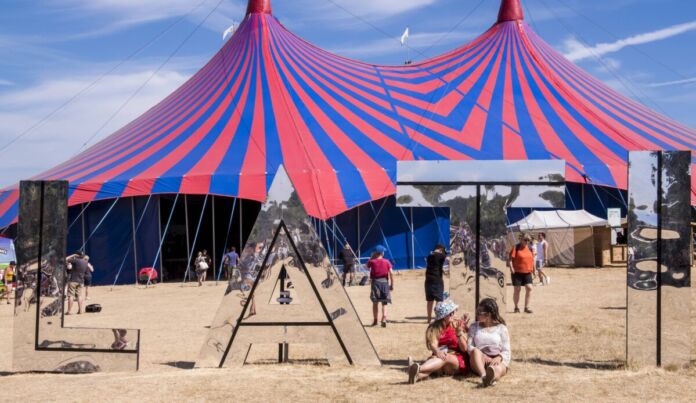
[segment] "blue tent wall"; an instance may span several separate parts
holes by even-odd
[[[342,247],[346,238],[356,253],[359,249],[364,262],[377,245],[388,246],[387,257],[392,260],[396,269],[419,268],[424,267],[426,257],[436,243],[448,244],[449,234],[449,214],[447,209],[437,208],[396,208],[394,196],[360,206],[335,217],[336,228],[334,237],[333,219],[326,221],[326,228],[317,220],[317,228],[326,247],[334,254]],[[107,200],[91,203],[84,212],[85,238],[89,236],[103,217],[104,221],[87,244],[86,251],[95,267],[94,283],[98,285],[112,285],[122,261],[123,265],[117,284],[134,284],[136,269],[152,265],[159,246],[159,196],[154,195],[147,205],[147,197],[134,198],[134,216],[136,224],[147,207],[136,235],[137,255],[137,268],[134,259],[132,247],[132,215],[130,198],[119,200],[105,219],[104,216],[114,201]],[[566,209],[580,209],[583,205],[588,212],[606,219],[606,208],[617,207],[622,208],[622,215],[626,215],[626,192],[615,189],[568,183],[566,194]],[[69,209],[68,222],[73,223],[68,236],[68,254],[82,247],[82,218],[78,218],[83,206],[74,206]],[[216,217],[218,251],[219,257],[229,219],[229,209]],[[250,231],[260,203],[245,202],[243,226],[245,235]],[[508,209],[509,222],[514,222],[529,214],[531,209]],[[228,242],[232,246],[238,242],[238,210],[236,213]],[[194,231],[201,208],[189,211]],[[218,207],[231,202],[218,198]],[[412,246],[410,225],[413,221],[414,240]]]
[[[386,248],[385,257],[392,261],[396,269],[406,269],[411,268],[414,261],[416,267],[423,267],[425,259],[436,243],[441,242],[449,238],[449,214],[447,209],[437,208],[413,208],[413,219],[414,239],[412,248],[411,231],[411,208],[396,208],[394,197],[389,197],[360,206],[340,215],[335,218],[337,227],[336,234],[338,238],[335,243],[341,248],[346,238],[356,253],[360,250],[362,261],[366,260],[379,244]],[[327,250],[334,250],[334,240],[332,234],[332,221],[327,221],[328,240],[320,226],[322,233],[321,238]]]

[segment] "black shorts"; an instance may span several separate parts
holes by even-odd
[[[84,286],[91,286],[92,284],[92,278],[91,276],[89,277],[84,277]]]
[[[344,268],[344,273],[354,273],[355,271],[355,265],[353,264],[349,264],[351,265],[345,265]]]
[[[381,278],[379,279],[373,279],[372,282],[370,299],[374,303],[391,304],[391,297],[389,283],[386,278]]]
[[[430,279],[426,277],[425,284],[425,289],[426,301],[435,301],[439,302],[443,301],[444,291],[444,283],[442,279]]]
[[[513,273],[512,276],[512,282],[513,286],[525,286],[533,283],[533,278],[531,273]]]

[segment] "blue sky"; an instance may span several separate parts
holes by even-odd
[[[0,188],[59,164],[127,123],[171,93],[199,68],[222,46],[221,34],[231,23],[243,20],[247,0],[0,0],[0,146],[3,163]],[[607,84],[689,126],[696,128],[696,0],[522,0],[527,21],[543,39]],[[484,32],[496,19],[500,0],[273,0],[274,15],[292,32],[321,47],[350,58],[381,64],[401,64],[408,56],[397,40],[407,25],[411,28],[412,59],[430,57],[462,45]],[[18,134],[26,132],[21,138],[7,146]]]

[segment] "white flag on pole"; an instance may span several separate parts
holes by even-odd
[[[400,38],[401,46],[404,46],[406,43],[410,33],[409,31],[409,27],[407,27]]]
[[[223,40],[224,42],[228,35],[233,35],[236,29],[236,23],[234,23],[223,32],[222,37]]]

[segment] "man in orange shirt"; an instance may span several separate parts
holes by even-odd
[[[519,313],[520,311],[518,306],[520,297],[521,287],[525,286],[525,313],[533,313],[529,307],[532,290],[534,266],[534,255],[528,245],[532,238],[527,234],[521,234],[519,243],[514,247],[510,253],[510,258],[509,262],[512,274],[512,283],[514,287],[513,300],[515,307],[514,312]]]

